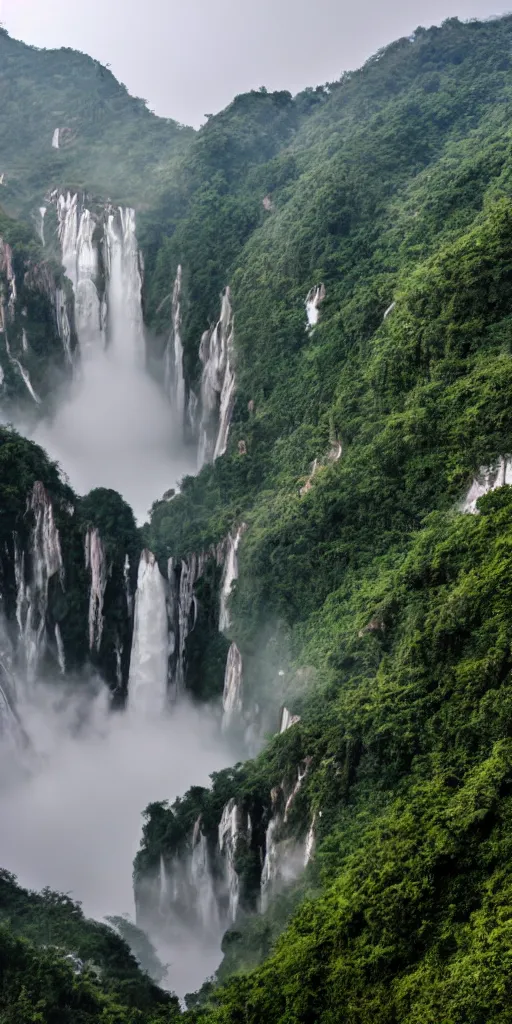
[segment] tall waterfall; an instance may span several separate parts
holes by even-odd
[[[72,282],[75,300],[75,323],[81,354],[85,355],[89,349],[105,344],[104,329],[104,313],[97,286],[99,271],[99,254],[94,238],[96,223],[90,211],[84,207],[78,194],[69,193],[57,195],[57,208],[63,265],[67,276]]]
[[[307,295],[305,304],[306,308],[307,322],[307,329],[310,330],[318,323],[320,315],[320,306],[326,296],[326,291],[323,283],[312,288]]]
[[[243,815],[234,798],[232,798],[224,807],[218,831],[219,850],[224,859],[224,869],[229,901],[228,916],[230,923],[234,923],[237,915],[240,896],[240,884],[235,865],[238,841],[242,834],[250,841],[251,829],[251,822],[248,815]]]
[[[243,666],[241,654],[236,644],[233,642],[228,652],[225,674],[223,701],[223,714],[222,725],[223,729],[229,728],[241,714],[243,706],[242,694],[243,676]]]
[[[0,613],[0,741],[2,745],[6,744],[10,750],[20,746],[23,741],[22,727],[15,711],[16,698],[21,695],[17,693],[18,685],[14,669],[14,653],[3,610]]]
[[[20,547],[16,536],[14,541],[15,559],[15,574],[17,591],[16,604],[16,614],[23,650],[28,681],[34,681],[37,669],[45,650],[47,635],[48,592],[50,579],[58,573],[63,586],[63,565],[59,533],[55,523],[52,503],[42,483],[36,481],[28,502],[28,507],[33,517],[33,525],[30,544],[30,566],[26,566],[25,553]]]
[[[201,817],[195,823],[192,839],[192,853],[190,861],[190,879],[192,890],[197,896],[197,909],[196,913],[204,933],[212,935],[218,935],[220,924],[219,911],[209,858],[207,840],[202,830]]]
[[[108,344],[119,352],[137,368],[143,369],[145,361],[143,321],[141,300],[142,286],[142,264],[135,232],[135,214],[133,209],[117,208],[108,213],[105,229],[104,244],[104,259],[107,282],[106,314]]]
[[[227,540],[227,550],[221,587],[219,619],[219,630],[222,632],[227,632],[231,625],[231,616],[229,608],[229,600],[231,596],[233,583],[238,579],[238,550],[246,525],[242,524],[236,531],[234,535],[230,533]]]
[[[172,315],[171,328],[165,353],[164,379],[165,389],[169,397],[176,421],[180,429],[184,428],[185,405],[185,385],[183,367],[183,345],[181,335],[182,325],[181,304],[182,270],[181,264],[178,268],[172,295]]]
[[[139,566],[135,606],[134,627],[129,679],[129,708],[134,711],[152,714],[162,712],[166,706],[167,696],[169,637],[166,582],[160,572],[157,560],[151,551],[143,550]]]
[[[283,783],[271,791],[271,816],[266,830],[265,853],[260,882],[260,907],[263,913],[267,909],[271,895],[276,892],[286,884],[299,876],[313,855],[316,820],[315,816],[303,843],[298,843],[291,837],[283,838],[282,833],[287,823],[295,800],[302,787],[310,768],[311,759],[307,758],[298,766],[296,781],[290,789]]]
[[[192,469],[193,454],[184,449],[182,432],[176,430],[175,417],[162,387],[146,372],[146,352],[142,308],[143,263],[136,236],[136,221],[133,209],[92,205],[84,194],[56,193],[51,196],[57,211],[59,236],[64,267],[73,287],[78,348],[74,361],[76,369],[71,387],[64,389],[52,420],[41,421],[35,432],[35,439],[65,466],[75,490],[82,493],[99,486],[117,489],[132,506],[138,519],[145,521],[151,503],[178,483],[179,479]],[[69,347],[69,326],[63,318],[61,335],[65,349]],[[179,324],[179,302],[176,298],[175,321]]]
[[[63,264],[74,290],[76,327],[82,356],[86,357],[91,349],[104,348],[107,342],[114,347],[119,348],[139,366],[144,366],[144,342],[141,300],[142,280],[142,267],[135,229],[135,214],[133,209],[109,207],[96,217],[85,204],[84,196],[68,193],[57,194],[56,199]],[[105,275],[104,285],[100,289],[101,271]]]
[[[234,405],[236,380],[233,366],[234,352],[234,322],[230,290],[228,286],[223,293],[220,319],[213,329],[205,332],[201,340],[199,355],[203,368],[201,383],[201,419],[199,433],[198,463],[200,468],[206,463],[213,461],[226,451],[230,424]]]
[[[105,549],[98,529],[88,529],[85,540],[85,558],[86,566],[90,571],[91,576],[89,598],[89,646],[91,650],[94,648],[99,651],[101,643],[103,628],[103,606],[107,581],[107,565]]]

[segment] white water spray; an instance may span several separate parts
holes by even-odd
[[[81,363],[69,390],[62,395],[53,420],[41,422],[35,432],[34,439],[66,468],[72,485],[80,494],[99,486],[117,489],[132,506],[138,520],[144,521],[151,504],[192,468],[190,456],[184,451],[181,431],[176,430],[174,414],[162,390],[145,371],[145,347],[141,297],[142,267],[135,231],[134,210],[113,208],[96,216],[85,206],[83,198],[69,193],[56,197],[63,262],[75,293],[75,316]],[[100,295],[100,265],[104,267],[105,289]],[[63,338],[69,349],[69,326],[64,323]]]
[[[132,711],[142,714],[163,712],[167,702],[169,631],[167,608],[167,589],[166,582],[160,572],[155,556],[150,551],[144,550],[140,560],[135,605],[134,629],[129,678],[129,706]]]

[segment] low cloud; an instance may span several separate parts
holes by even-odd
[[[0,865],[14,872],[22,885],[36,890],[48,885],[81,901],[86,915],[101,919],[108,915],[134,914],[132,886],[132,861],[140,843],[142,810],[152,801],[175,799],[193,785],[208,785],[210,773],[230,764],[234,756],[219,732],[218,721],[210,711],[194,707],[185,699],[166,715],[147,716],[109,712],[105,688],[38,683],[18,707],[31,746],[16,758],[6,745],[0,749]],[[171,965],[168,984],[180,994],[197,986],[220,962],[220,947],[205,947],[200,934],[188,933],[185,947],[158,949],[162,961]]]

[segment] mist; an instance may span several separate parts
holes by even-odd
[[[52,419],[41,421],[32,434],[33,439],[45,449],[51,457],[59,462],[76,493],[83,494],[96,487],[107,487],[118,491],[131,506],[139,523],[145,522],[150,505],[171,488],[176,488],[182,475],[196,470],[192,454],[184,448],[171,408],[163,392],[142,367],[125,360],[122,352],[111,345],[107,350],[99,349],[83,361],[79,374],[56,400],[57,409]]]
[[[156,565],[157,600],[145,603],[141,577],[135,603],[135,636],[144,635],[142,653],[134,646],[130,676],[130,698],[126,712],[111,713],[107,688],[98,680],[16,681],[16,708],[28,745],[0,746],[0,865],[16,874],[21,884],[34,890],[49,886],[81,902],[87,917],[134,917],[132,866],[140,841],[143,810],[149,803],[174,799],[195,785],[208,785],[210,775],[238,759],[227,737],[221,735],[217,709],[198,709],[183,696],[172,710],[162,713],[167,679],[168,621],[158,586],[166,587]],[[183,426],[167,395],[146,369],[146,340],[142,312],[142,263],[135,232],[135,215],[132,209],[105,207],[98,221],[75,194],[60,193],[57,208],[63,265],[74,291],[74,318],[78,343],[71,380],[53,395],[53,413],[25,430],[55,459],[79,495],[101,486],[117,490],[132,507],[139,523],[144,522],[151,504],[196,468],[196,454],[183,444]],[[206,937],[191,925],[169,943],[169,936],[148,931],[162,962],[171,966],[165,984],[180,995],[199,986],[221,961],[221,933]],[[154,619],[156,606],[164,610],[162,622]],[[99,280],[100,246],[105,288]],[[94,237],[96,223],[102,228],[100,243]],[[137,630],[138,613],[144,621]]]
[[[108,915],[134,915],[132,884],[132,862],[140,843],[142,810],[152,801],[173,800],[193,785],[208,785],[210,773],[232,764],[234,754],[220,733],[214,712],[192,706],[185,698],[167,714],[109,713],[107,690],[98,682],[95,695],[88,686],[73,686],[60,680],[55,686],[41,681],[32,686],[28,700],[21,695],[17,707],[31,746],[14,756],[8,745],[0,746],[0,865],[16,874],[22,886],[39,889],[47,885],[82,902],[85,914],[101,920]],[[205,942],[199,931],[183,933],[175,946],[163,945],[157,934],[150,936],[163,963],[171,965],[166,985],[181,995],[198,987],[220,962],[220,934],[217,943]]]
[[[32,436],[59,463],[77,492],[83,494],[96,487],[104,486],[119,491],[132,508],[139,523],[145,522],[150,505],[168,490],[176,487],[181,477],[197,468],[195,453],[183,445],[183,427],[163,390],[146,370],[146,339],[142,311],[142,262],[137,243],[134,210],[119,208],[104,214],[102,248],[106,280],[105,294],[101,297],[97,288],[99,250],[93,239],[95,221],[90,212],[79,203],[78,196],[60,195],[57,205],[63,264],[73,286],[78,347],[71,383],[54,396],[54,417],[39,423]]]

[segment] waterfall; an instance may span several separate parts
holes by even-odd
[[[473,480],[464,500],[461,507],[461,512],[475,514],[477,511],[476,504],[479,498],[485,494],[498,488],[503,486],[512,484],[512,458],[508,458],[500,457],[497,464],[489,467],[482,466]]]
[[[152,552],[144,549],[140,559],[135,602],[134,627],[129,676],[129,707],[135,711],[159,713],[163,711],[167,702],[168,659],[169,639],[167,608],[167,585],[160,572],[156,558]]]
[[[103,348],[105,342],[104,335],[102,306],[96,284],[99,272],[98,250],[94,241],[94,235],[96,224],[90,211],[83,206],[79,196],[68,192],[65,196],[62,192],[57,198],[58,230],[62,253],[62,259],[66,274],[72,283],[75,299],[75,322],[80,349],[83,355],[89,350],[94,351],[99,342]]]
[[[90,570],[91,578],[89,593],[89,613],[88,617],[89,639],[89,646],[90,650],[96,649],[99,653],[101,642],[104,622],[103,613],[103,606],[108,574],[105,549],[100,535],[97,529],[88,529],[85,539],[85,560],[86,568]]]
[[[199,355],[203,368],[201,383],[201,419],[199,433],[198,463],[200,468],[206,463],[213,461],[226,450],[230,425],[234,404],[236,382],[233,367],[234,337],[234,325],[229,286],[223,293],[220,319],[213,329],[205,332],[201,340]]]
[[[197,600],[194,593],[195,584],[203,575],[208,555],[203,551],[199,555],[194,553],[190,555],[188,561],[182,560],[179,587],[176,586],[176,578],[173,559],[169,561],[168,570],[170,589],[171,618],[173,637],[174,668],[171,681],[173,698],[180,694],[185,687],[186,675],[186,640],[194,628],[197,620]]]
[[[225,633],[230,629],[231,623],[231,617],[228,605],[233,583],[238,579],[238,550],[242,536],[246,528],[244,523],[238,529],[234,536],[230,533],[227,540],[227,551],[220,593],[219,631]]]
[[[190,881],[196,898],[197,916],[204,934],[217,935],[220,927],[219,914],[215,889],[209,861],[207,840],[201,829],[201,817],[195,823],[192,841],[192,853],[190,861]]]
[[[8,317],[12,320],[14,316],[17,297],[17,292],[16,279],[13,264],[13,256],[11,246],[0,237],[0,272],[6,275],[8,290],[7,307]]]
[[[131,617],[133,609],[133,597],[131,589],[130,576],[130,571],[131,569],[129,556],[126,553],[125,557],[123,571],[126,606],[128,617]]]
[[[198,425],[197,419],[198,417],[198,410],[199,402],[196,394],[190,389],[187,408],[187,424],[193,436],[197,435]]]
[[[66,293],[61,289],[57,287],[55,295],[55,309],[58,334],[61,339],[66,359],[69,364],[72,364],[71,337],[71,328],[68,313]]]
[[[316,812],[312,819],[311,824],[306,837],[304,853],[304,866],[307,866],[312,858],[314,851],[316,840]]]
[[[311,759],[307,757],[298,767],[296,780],[289,794],[284,783],[271,791],[271,814],[266,833],[265,854],[260,883],[260,907],[262,912],[266,911],[271,895],[285,884],[298,878],[313,853],[315,818],[309,831],[304,844],[297,843],[293,838],[280,838],[281,833],[288,820],[292,806],[310,769]]]
[[[40,404],[41,400],[35,391],[32,385],[28,371],[21,363],[18,359],[12,356],[7,334],[5,334],[5,340],[7,356],[19,375],[22,379],[31,397],[36,404]]]
[[[130,208],[118,208],[108,214],[105,228],[104,245],[104,259],[107,278],[107,329],[108,343],[136,367],[144,368],[144,336],[141,297],[142,289],[142,265],[135,230],[135,211]]]
[[[223,857],[224,865],[225,879],[229,901],[229,923],[235,923],[239,904],[240,888],[239,879],[235,867],[237,844],[242,831],[246,831],[250,838],[250,819],[247,817],[247,825],[245,830],[243,829],[242,816],[235,799],[231,798],[224,807],[218,831],[218,841],[219,851]]]
[[[172,325],[165,353],[164,383],[178,424],[182,431],[184,427],[185,405],[185,384],[183,370],[183,347],[181,335],[181,299],[182,269],[181,264],[178,268],[172,295]]]
[[[3,611],[0,611],[0,738],[2,745],[6,743],[11,747],[18,747],[23,742],[24,736],[15,708],[16,698],[20,696],[18,692],[13,667],[14,658],[12,644],[9,636]]]
[[[320,304],[324,301],[326,294],[325,286],[323,284],[319,284],[310,290],[306,298],[306,311],[308,324],[306,329],[311,330],[318,323],[320,315]]]
[[[279,851],[278,844],[276,840],[276,834],[281,824],[280,818],[276,815],[271,818],[266,831],[265,844],[266,853],[262,870],[260,886],[260,907],[262,912],[265,912],[268,906],[272,888],[276,881],[279,875]]]
[[[284,823],[286,823],[293,803],[298,793],[302,787],[303,782],[309,770],[310,761],[307,758],[306,761],[300,764],[297,770],[297,779],[291,791],[286,800],[284,811]]]
[[[231,364],[232,356],[232,343],[229,344],[226,359],[226,365],[222,387],[220,402],[219,421],[219,426],[217,438],[214,451],[214,460],[225,453],[227,447],[229,432],[234,405],[235,397],[236,380],[234,370]]]
[[[285,706],[281,710],[279,732],[281,734],[287,731],[287,730],[300,722],[300,716],[291,714],[291,713]]]
[[[242,656],[236,644],[233,642],[228,652],[225,674],[223,700],[223,713],[222,726],[223,730],[228,729],[241,713],[243,705],[242,697],[243,673]]]
[[[44,206],[39,208],[39,215],[40,217],[37,228],[40,239],[44,248],[45,242],[44,225],[47,208]]]
[[[168,908],[169,894],[169,886],[166,868],[163,853],[160,854],[159,875],[159,910],[164,915]]]
[[[71,479],[76,490],[83,493],[94,487],[103,486],[118,490],[132,506],[137,519],[145,521],[149,506],[157,496],[172,487],[190,467],[182,446],[182,437],[173,432],[173,416],[163,389],[146,373],[146,351],[142,307],[143,264],[137,241],[134,209],[93,205],[85,195],[67,192],[53,192],[51,199],[57,210],[62,259],[75,298],[75,323],[78,342],[73,359],[76,369],[71,387],[67,384],[53,416],[42,421],[36,430],[36,438],[52,456],[71,468]],[[61,333],[67,338],[65,323]]]
[[[59,623],[56,623],[54,629],[59,667],[62,675],[65,675],[66,671],[65,651]]]
[[[62,586],[64,581],[59,532],[55,524],[52,502],[42,483],[36,482],[27,503],[27,509],[33,513],[34,521],[30,543],[30,577],[27,583],[26,574],[25,553],[20,549],[17,536],[14,537],[15,559],[15,576],[17,592],[16,615],[25,656],[25,661],[29,682],[34,680],[38,665],[46,646],[46,629],[48,605],[48,589],[50,579],[59,572]]]

